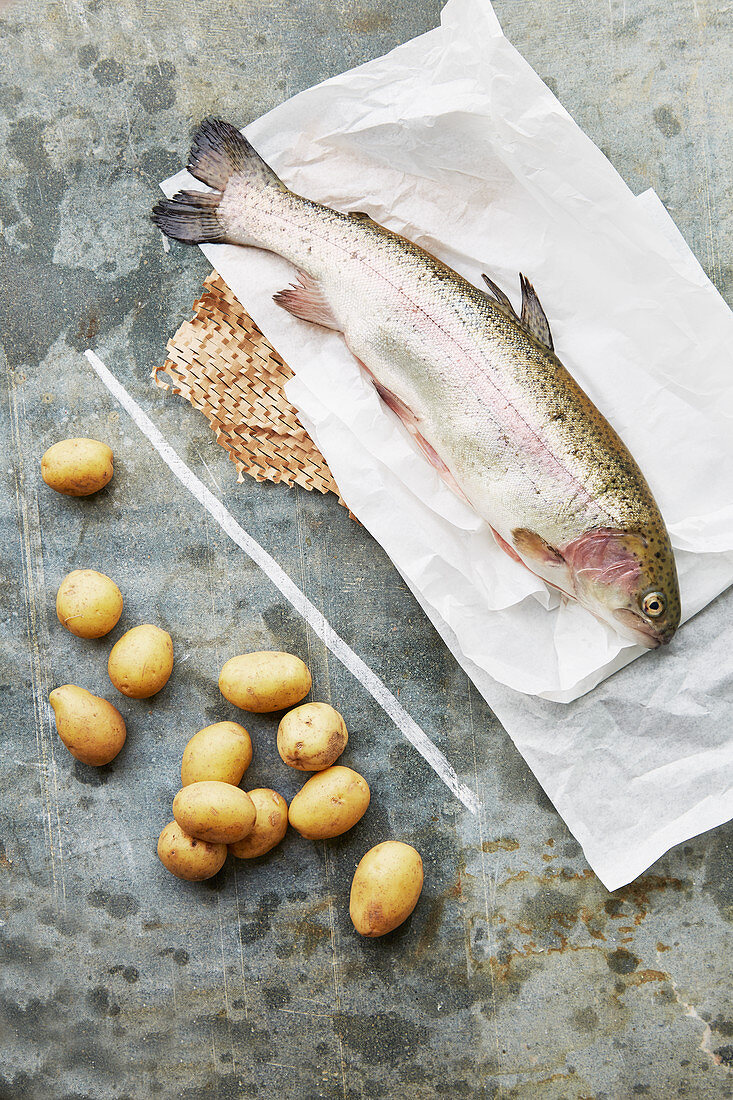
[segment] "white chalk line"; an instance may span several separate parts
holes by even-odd
[[[273,584],[298,612],[327,647],[372,696],[403,734],[468,810],[475,814],[481,808],[478,798],[458,777],[452,765],[379,678],[336,632],[318,608],[310,601],[266,550],[238,524],[232,515],[180,458],[140,406],[93,351],[87,350],[84,354],[98,377],[127,412],[183,486],[192,494],[236,544],[260,567]]]

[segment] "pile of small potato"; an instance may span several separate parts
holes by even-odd
[[[67,684],[53,690],[49,696],[61,740],[72,755],[85,764],[100,766],[111,762],[123,747],[126,737],[125,721],[117,708],[107,701],[76,685]],[[173,645],[169,634],[154,624],[142,624],[127,631],[114,645],[108,658],[108,672],[111,682],[120,693],[131,698],[148,698],[162,689],[170,677],[173,666]],[[80,638],[97,639],[109,633],[119,621],[123,608],[123,597],[116,583],[106,575],[91,569],[77,569],[63,579],[57,593],[56,608],[59,621],[71,633]],[[41,466],[43,480],[57,492],[74,497],[88,496],[107,486],[113,475],[113,453],[106,444],[93,439],[75,438],[56,443],[43,454]]]
[[[241,860],[264,856],[282,840],[289,824],[305,839],[329,839],[345,833],[362,818],[371,800],[368,784],[355,770],[335,764],[349,740],[343,716],[329,704],[309,701],[293,708],[283,715],[277,730],[277,749],[283,762],[300,771],[313,773],[288,805],[280,793],[267,788],[244,791],[238,786],[252,759],[252,743],[246,730],[236,723],[222,722],[202,729],[191,738],[184,751],[181,769],[182,787],[173,801],[173,820],[163,829],[158,842],[158,856],[169,871],[183,879],[204,880],[216,874],[225,862],[228,851]],[[370,937],[383,935],[400,925],[416,906],[423,884],[422,859],[414,848],[401,842],[387,841],[371,849],[359,863],[352,883],[350,914],[357,932]],[[311,674],[301,659],[289,653],[265,651],[239,655],[226,662],[219,675],[219,687],[226,700],[246,711],[257,713],[280,712],[304,699],[311,689]]]
[[[304,838],[322,840],[342,835],[362,818],[370,802],[369,784],[355,770],[335,764],[349,740],[344,718],[331,705],[320,702],[301,703],[312,687],[311,673],[301,659],[289,653],[267,651],[238,655],[226,662],[219,676],[220,693],[232,704],[251,713],[285,712],[277,729],[277,749],[284,763],[300,771],[313,773],[289,804],[277,791],[265,787],[244,792],[239,785],[253,757],[252,743],[247,730],[236,722],[222,721],[199,730],[185,746],[181,766],[181,788],[173,800],[173,820],[161,831],[156,852],[164,866],[178,878],[195,882],[210,878],[221,869],[230,851],[238,860],[264,856],[284,838],[289,823]],[[399,926],[415,908],[423,886],[422,858],[411,845],[391,840],[373,846],[357,866],[351,887],[350,916],[357,931],[367,937],[381,936]],[[85,764],[100,766],[114,760],[125,742],[126,730],[122,715],[111,703],[69,683],[50,692],[59,737],[72,755]],[[136,699],[152,697],[166,685],[174,666],[171,636],[157,626],[146,624],[129,629],[114,645],[108,659],[109,678],[120,693]],[[66,629],[80,638],[99,638],[110,632],[122,616],[123,600],[119,588],[107,575],[83,568],[65,576],[57,593],[57,616]],[[42,457],[42,475],[47,484],[65,495],[86,496],[99,490],[113,477],[113,457],[109,446],[92,439],[71,439],[55,444]]]

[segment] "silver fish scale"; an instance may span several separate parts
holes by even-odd
[[[513,528],[527,527],[554,545],[563,545],[590,527],[611,526],[626,529],[644,524],[657,509],[645,480],[623,443],[555,356],[492,299],[417,246],[366,219],[348,216],[276,188],[256,192],[235,177],[227,188],[218,214],[231,240],[271,249],[318,281],[350,348],[378,381],[414,412],[419,432],[439,454],[476,511],[507,538]]]

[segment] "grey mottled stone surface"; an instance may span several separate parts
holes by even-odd
[[[174,246],[167,255],[147,215],[161,179],[182,165],[196,121],[214,112],[242,125],[300,89],[387,50],[437,23],[438,0],[399,6],[376,0],[156,1],[18,0],[0,10],[0,318],[3,361],[0,487],[2,754],[0,758],[0,1099],[29,1100],[234,1097],[367,1098],[499,1097],[526,1100],[733,1098],[732,950],[733,832],[730,824],[678,848],[629,888],[607,893],[501,728],[434,633],[379,546],[330,498],[248,482],[242,485],[199,414],[152,387],[149,372],[197,294],[208,267],[198,250]],[[718,289],[731,301],[731,14],[724,0],[498,2],[506,33],[636,191],[654,185]],[[373,789],[372,805],[361,823],[343,838],[315,845],[291,834],[269,858],[228,866],[209,885],[185,885],[164,873],[154,844],[170,813],[183,746],[195,729],[220,718],[242,717],[218,695],[216,675],[229,655],[254,648],[286,648],[304,655],[314,672],[314,694],[343,710],[351,735],[344,761],[362,771]],[[383,714],[174,478],[92,374],[80,352],[94,346],[189,464],[282,565],[451,758],[485,803],[480,821],[466,814]],[[167,688],[150,701],[117,700],[128,724],[128,742],[115,763],[95,771],[75,763],[58,742],[45,699],[53,686],[70,681],[114,699],[105,671],[109,646],[126,628],[148,620],[171,631],[178,660]],[[359,940],[348,919],[348,889],[355,864],[369,846],[390,835],[418,846],[427,866],[425,894],[408,924],[379,942]],[[126,598],[124,617],[109,639],[86,643],[64,632],[54,616],[55,589],[68,570],[95,566],[115,577]],[[40,455],[53,441],[73,434],[103,437],[116,453],[116,475],[107,490],[85,501],[58,497],[39,480]],[[273,718],[251,716],[255,755],[246,785],[274,785],[290,798],[301,781],[275,753]]]

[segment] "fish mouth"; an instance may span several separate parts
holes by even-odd
[[[674,632],[661,630],[645,620],[641,615],[627,608],[620,608],[613,611],[614,618],[624,628],[621,632],[635,642],[649,649],[655,649],[662,645],[668,644]]]

